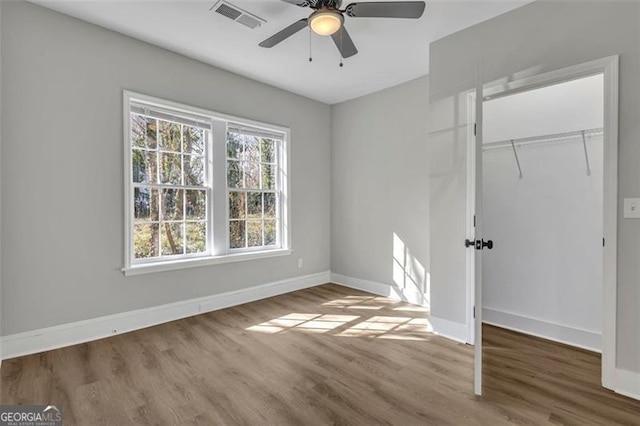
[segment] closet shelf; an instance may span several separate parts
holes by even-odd
[[[581,139],[584,151],[586,170],[587,177],[591,175],[588,152],[586,142],[587,137],[603,135],[603,128],[596,128],[594,129],[588,129],[570,132],[551,134],[540,136],[491,142],[483,144],[483,151],[488,150],[504,148],[508,147],[512,148],[518,171],[519,178],[523,179],[523,174],[517,150],[517,147],[542,143],[549,143],[559,141],[569,141],[579,137]]]
[[[591,129],[588,129],[576,131],[543,135],[539,136],[515,139],[504,140],[484,143],[483,146],[483,150],[488,150],[506,148],[512,148],[512,143],[518,147],[532,144],[556,142],[557,141],[567,141],[582,137],[583,133],[585,137],[596,136],[602,135],[604,130],[603,128],[595,128]]]

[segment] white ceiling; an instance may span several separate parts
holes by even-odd
[[[427,74],[429,69],[428,46],[433,41],[531,2],[531,0],[473,1],[444,0],[428,1],[423,17],[419,20],[359,18],[345,17],[346,26],[359,51],[357,55],[344,61],[344,67],[339,67],[339,53],[330,37],[311,36],[313,62],[308,62],[310,38],[309,30],[305,29],[271,49],[260,48],[258,43],[297,20],[308,16],[311,10],[277,0],[229,0],[235,5],[266,20],[266,24],[253,30],[209,10],[218,1],[168,0],[85,0],[79,1],[31,0],[41,5],[256,80],[326,103],[331,104],[368,94]],[[352,1],[344,0],[343,7]]]

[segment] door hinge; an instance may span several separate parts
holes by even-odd
[[[474,215],[473,218],[473,226],[475,229],[476,225],[476,215]]]
[[[605,247],[605,238],[603,238],[602,241],[602,246]]]
[[[476,316],[476,308],[474,305],[473,310],[473,317],[475,320]]]
[[[473,133],[474,131],[474,136],[478,135],[477,134],[477,123],[474,123],[474,129]]]

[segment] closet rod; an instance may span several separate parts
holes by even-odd
[[[587,136],[595,136],[602,135],[604,130],[603,128],[594,128],[592,129],[588,129],[576,131],[551,134],[539,136],[515,139],[511,140],[512,139],[485,143],[483,145],[483,150],[487,150],[511,147],[513,142],[519,146],[540,143],[568,140],[578,137]]]

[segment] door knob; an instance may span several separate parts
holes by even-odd
[[[493,248],[493,241],[491,240],[483,241],[485,240],[473,240],[465,239],[465,247],[473,247],[477,250],[481,250],[485,248],[489,249],[489,250]]]

